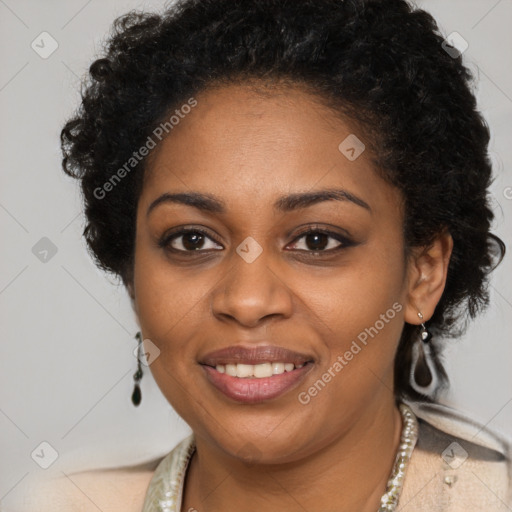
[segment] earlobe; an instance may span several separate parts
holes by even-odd
[[[449,232],[446,230],[437,236],[429,247],[414,248],[410,257],[408,267],[408,283],[407,298],[404,316],[405,322],[417,325],[421,323],[418,315],[418,311],[422,312],[426,320],[431,318],[442,295],[445,287],[449,263],[453,248],[453,240]]]
[[[124,283],[129,296],[133,302],[134,298],[135,300],[134,285],[133,280],[126,280]]]

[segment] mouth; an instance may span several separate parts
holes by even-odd
[[[233,346],[209,354],[202,359],[200,363],[210,384],[225,396],[239,403],[253,404],[277,398],[297,387],[313,367],[314,362],[313,357],[273,346],[253,347]]]

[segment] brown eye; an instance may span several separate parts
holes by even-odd
[[[205,251],[215,249],[208,241],[214,242],[214,245],[218,243],[204,231],[197,229],[187,229],[165,235],[164,237],[159,243],[160,246],[172,252],[184,252]]]
[[[316,229],[309,229],[296,238],[293,244],[294,248],[306,252],[334,252],[340,249],[354,245],[351,241],[337,233],[335,233],[328,231]],[[298,248],[298,241],[304,239],[303,245],[304,249]]]

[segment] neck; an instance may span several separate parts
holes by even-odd
[[[343,435],[326,444],[321,450],[300,460],[284,464],[247,464],[212,447],[209,442],[201,438],[196,438],[196,451],[190,463],[185,484],[182,511],[193,510],[215,512],[253,511],[266,509],[294,511],[315,510],[332,510],[334,502],[338,512],[377,512],[391,472],[400,440],[402,419],[392,396],[386,401],[376,401],[375,406],[366,408],[364,412]]]

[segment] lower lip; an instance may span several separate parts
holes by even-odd
[[[301,368],[297,368],[292,371],[264,378],[239,378],[230,376],[224,373],[218,372],[215,368],[205,365],[201,365],[206,373],[208,380],[219,390],[228,397],[236,401],[249,404],[261,402],[279,397],[299,384],[312,367],[312,363],[307,363]]]

